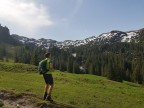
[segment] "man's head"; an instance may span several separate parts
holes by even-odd
[[[47,58],[50,57],[50,53],[45,53],[45,57]]]

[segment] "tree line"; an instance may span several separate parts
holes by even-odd
[[[89,45],[79,47],[70,49],[65,50],[67,51],[61,50],[59,52],[57,48],[53,49],[52,48],[53,57],[55,65],[55,68],[62,71],[67,71],[72,73],[76,73],[81,74],[79,73],[92,74],[102,76],[109,78],[109,79],[121,82],[124,80],[138,83],[142,84],[144,80],[144,54],[144,44],[142,43],[114,43],[114,44],[94,45],[93,46]],[[77,54],[76,55],[74,58],[73,54]]]
[[[53,47],[48,51],[51,52],[51,57],[54,64],[55,69],[62,71],[67,71],[72,73],[83,74],[92,74],[106,77],[112,80],[118,81],[121,82],[124,80],[138,83],[142,84],[144,80],[144,43],[111,43],[113,44],[91,45],[91,44],[83,46],[73,48],[65,49],[60,49],[56,47]],[[14,54],[10,56],[14,59],[14,62],[19,63],[32,64],[38,66],[39,62],[44,58],[44,53],[47,52],[47,49],[36,47],[29,45],[25,45],[21,46],[18,46],[13,49]],[[0,59],[2,60],[3,57],[7,58],[10,52],[5,45],[1,45],[0,50]]]

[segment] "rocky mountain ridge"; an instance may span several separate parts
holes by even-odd
[[[77,40],[73,41],[73,40],[58,41],[50,39],[43,39],[45,38],[38,39],[30,38],[22,36],[21,36],[14,34],[10,35],[9,29],[6,27],[2,27],[0,24],[0,39],[1,37],[0,41],[2,42],[11,43],[16,43],[31,44],[39,47],[43,47],[48,49],[49,47],[54,46],[55,46],[62,49],[63,48],[75,47],[88,44],[99,43],[101,44],[117,42],[138,42],[140,41],[139,36],[140,38],[140,31],[144,29],[129,31],[125,32],[116,30],[110,31],[112,32],[103,33],[98,36],[92,36],[87,38],[83,40]]]
[[[87,38],[83,40],[75,40],[77,41],[70,40],[66,40],[61,42],[55,41],[57,40],[47,39],[42,38],[40,39],[29,38],[25,37],[16,35],[12,35],[12,37],[25,44],[25,43],[29,43],[33,44],[37,46],[41,46],[47,48],[48,48],[52,45],[56,46],[60,48],[68,48],[73,46],[74,47],[84,45],[91,43],[104,43],[121,42],[138,42],[139,30],[130,31],[126,32],[115,30],[112,31],[107,33],[102,33],[102,34],[98,36],[94,36]]]

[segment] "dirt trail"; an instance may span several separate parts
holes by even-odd
[[[55,102],[50,102],[52,103],[45,101],[41,100],[40,98],[34,95],[30,94],[16,94],[12,92],[2,91],[0,91],[0,102],[4,104],[2,107],[0,105],[0,108],[74,108],[74,107],[61,103]],[[33,100],[39,100],[39,102],[33,101]],[[34,99],[32,100],[30,99]]]
[[[31,103],[27,100],[26,96],[25,96],[21,94],[14,94],[13,92],[1,91],[0,92],[0,99],[3,104],[4,104],[2,108],[40,108],[38,107],[33,103]]]

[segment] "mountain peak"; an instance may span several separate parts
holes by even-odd
[[[16,34],[10,35],[9,30],[7,27],[2,27],[0,24],[0,33],[1,41],[4,37],[2,36],[8,35],[5,37],[9,37],[9,40],[16,40],[24,44],[32,44],[36,46],[41,47],[49,48],[51,45],[54,46],[61,48],[64,48],[75,47],[88,44],[97,43],[104,43],[102,44],[106,43],[121,42],[138,42],[139,32],[143,30],[144,30],[144,28],[140,29],[141,30],[136,30],[125,32],[117,30],[113,30],[109,32],[105,33],[100,34],[102,35],[96,36],[92,36],[82,40],[74,40],[76,41],[71,40],[67,40],[59,42],[55,40],[42,38],[39,39],[29,38],[22,36],[14,35]],[[5,33],[5,35],[2,34]]]
[[[15,40],[10,34],[9,29],[5,26],[6,27],[1,26],[1,23],[0,26],[0,43],[5,43],[15,45],[20,44],[19,41]]]

